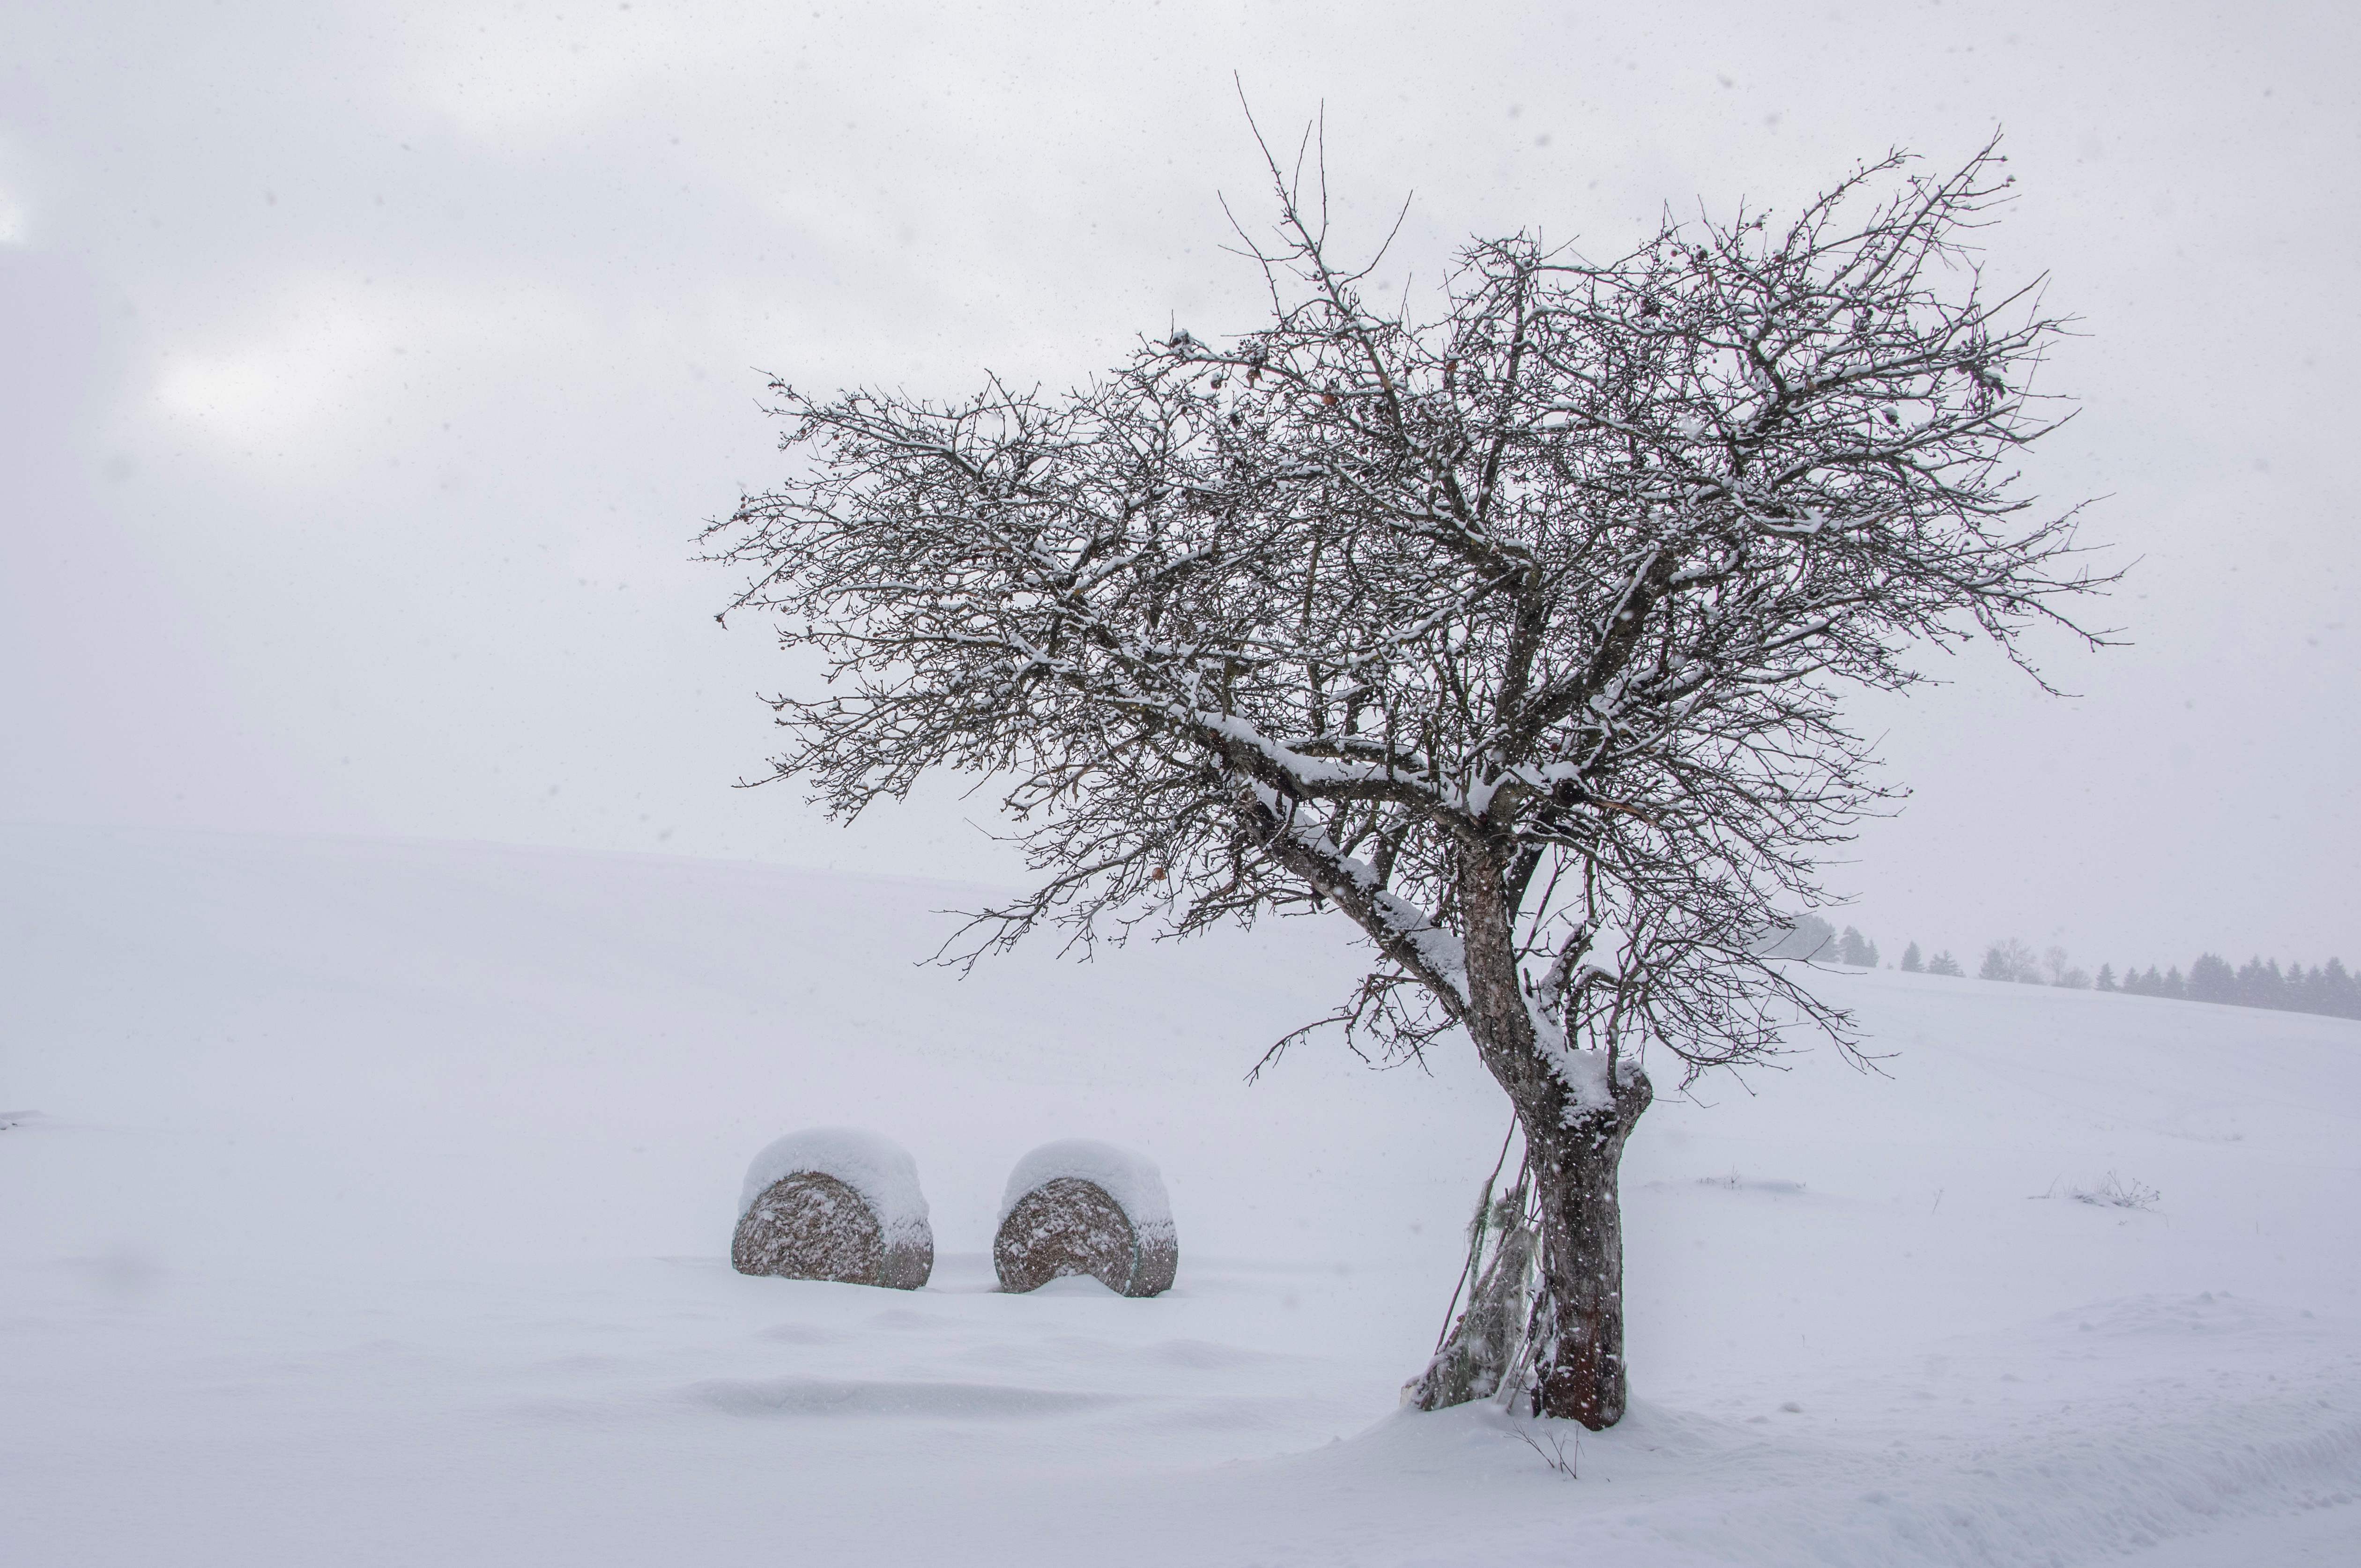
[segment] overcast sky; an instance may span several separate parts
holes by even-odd
[[[2049,302],[2082,323],[2048,376],[2085,411],[2027,469],[2045,497],[2096,499],[2086,531],[2132,572],[2104,615],[2133,644],[2096,658],[2052,646],[2053,700],[1987,652],[1939,662],[1949,685],[1860,709],[1913,799],[1831,874],[1891,960],[1907,938],[1962,953],[2012,933],[2097,961],[2187,961],[2199,948],[2361,960],[2355,786],[2361,559],[2349,490],[2361,148],[2355,12],[2347,5],[1845,5],[681,6],[668,4],[122,5],[0,2],[0,818],[467,839],[739,857],[1006,882],[1016,873],[952,789],[844,831],[781,787],[733,792],[773,743],[756,693],[801,680],[753,622],[714,624],[734,580],[690,560],[695,529],[778,473],[761,370],[819,389],[860,379],[951,393],[992,369],[1060,385],[1117,360],[1141,331],[1218,334],[1256,325],[1256,277],[1223,250],[1222,193],[1250,216],[1267,210],[1231,73],[1274,128],[1324,112],[1345,239],[1374,240],[1405,195],[1411,218],[1389,267],[1430,278],[1461,238],[1525,227],[1604,253],[1641,235],[1664,204],[1794,202],[1889,145],[1956,164],[1999,126],[2024,194],[1987,238],[2000,278],[2050,274]]]

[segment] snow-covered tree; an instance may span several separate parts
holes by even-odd
[[[1947,950],[1938,952],[1927,960],[1927,970],[1928,974],[1955,978],[1964,977],[1964,970],[1959,960]]]
[[[1876,966],[1879,956],[1876,945],[1864,937],[1856,927],[1847,926],[1839,939],[1839,956],[1841,962],[1858,967],[1872,968]]]
[[[2036,513],[2011,464],[2056,421],[2029,389],[2057,325],[2029,290],[1986,291],[1967,243],[2005,194],[2003,164],[1991,149],[1936,178],[1897,154],[1858,170],[1797,211],[1678,223],[1603,262],[1521,236],[1474,242],[1430,303],[1371,295],[1326,239],[1323,199],[1273,169],[1278,237],[1257,249],[1272,307],[1260,329],[1216,342],[1173,330],[1078,389],[1051,395],[999,382],[946,402],[879,389],[818,396],[774,383],[789,477],[708,531],[711,554],[752,573],[730,609],[763,611],[829,670],[829,690],[776,700],[790,740],[774,768],[844,818],[941,769],[994,777],[1040,886],[977,917],[947,957],[966,959],[1050,925],[1081,945],[1288,912],[1341,911],[1373,948],[1369,972],[1327,1023],[1394,1058],[1464,1035],[1512,1102],[1538,1242],[1530,1302],[1487,1383],[1598,1428],[1626,1409],[1619,1157],[1653,1092],[1646,1061],[1687,1077],[1765,1058],[1799,1016],[1849,1047],[1848,1019],[1755,947],[1784,903],[1814,902],[1816,858],[1887,796],[1840,707],[1845,688],[1904,689],[1923,678],[1912,645],[1987,635],[2007,648],[2094,581],[2075,554],[2071,513]]]
[[[1923,971],[1924,962],[1919,946],[1913,940],[1906,945],[1899,965],[1902,971],[1914,973]]]

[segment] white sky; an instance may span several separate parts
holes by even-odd
[[[2357,28],[2349,6],[2058,5],[0,5],[0,817],[409,835],[675,851],[1008,881],[1015,873],[950,790],[846,832],[780,788],[732,792],[772,745],[756,692],[799,680],[754,624],[714,625],[732,580],[688,560],[695,528],[776,472],[756,366],[820,389],[858,378],[952,392],[991,368],[1058,383],[1080,378],[1175,319],[1205,337],[1255,325],[1255,277],[1224,254],[1219,192],[1257,213],[1257,164],[1229,84],[1237,70],[1267,126],[1288,132],[1324,104],[1343,232],[1369,237],[1414,192],[1399,264],[1427,277],[1458,239],[1524,226],[1611,250],[1670,201],[1788,203],[1894,143],[1955,162],[2002,126],[2024,197],[1989,240],[1996,274],[2052,273],[2050,302],[2084,323],[2048,383],[2086,406],[2029,470],[2045,495],[2097,498],[2089,532],[2137,564],[2111,613],[2136,646],[2051,664],[2079,698],[2048,700],[1992,655],[1950,662],[1954,685],[1861,710],[1916,798],[1834,875],[1891,958],[1909,937],[1963,954],[2011,933],[2099,959],[2183,962],[2200,948],[2361,960],[2354,788],[2361,552],[2342,484],[2356,340]]]

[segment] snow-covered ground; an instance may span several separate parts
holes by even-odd
[[[1353,962],[1341,922],[1060,963],[1045,947],[958,977],[920,967],[961,889],[736,865],[449,846],[0,828],[0,1561],[33,1565],[978,1563],[2288,1564],[2361,1562],[2361,1026],[2326,1019],[1877,972],[1825,979],[1891,1058],[1880,1078],[1807,1053],[1784,1071],[1659,1097],[1626,1162],[1635,1414],[1610,1434],[1534,1430],[1579,1471],[1568,1479],[1490,1409],[1409,1417],[1393,1401],[1437,1332],[1466,1209],[1506,1128],[1504,1103],[1458,1052],[1419,1072],[1370,1073],[1317,1042],[1249,1088],[1242,1078],[1269,1039],[1333,1003]],[[940,1257],[930,1288],[913,1294],[735,1276],[725,1258],[745,1162],[773,1136],[818,1124],[874,1127],[917,1155]],[[1104,1137],[1161,1166],[1180,1237],[1179,1286],[1150,1301],[1067,1280],[1028,1298],[995,1295],[985,1249],[1011,1162],[1057,1136]],[[2161,1194],[2147,1210],[2073,1201],[2111,1177]]]

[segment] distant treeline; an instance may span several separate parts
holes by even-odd
[[[2216,954],[2201,954],[2185,975],[2179,968],[2126,970],[2119,980],[2112,965],[2102,964],[2095,977],[2071,963],[2062,947],[2037,953],[2021,940],[2010,938],[1988,946],[1977,973],[1980,979],[2178,999],[2361,1019],[2361,981],[2334,958],[2314,968],[2254,959],[2236,968]],[[1850,926],[1839,932],[1820,916],[1806,913],[1757,946],[1765,956],[1807,959],[1874,968],[1880,959],[1877,946]],[[1906,946],[1898,965],[1903,971],[1961,977],[1963,966],[1948,951],[1924,956],[1915,940]]]
[[[2185,978],[2176,966],[2160,975],[2153,965],[2144,972],[2128,969],[2118,983],[2108,966],[2102,966],[2095,986],[2099,990],[2361,1019],[2361,982],[2336,958],[2309,970],[2291,962],[2284,971],[2277,962],[2252,959],[2235,970],[2224,958],[2209,953],[2196,959]]]
[[[2216,954],[2201,955],[2184,977],[2180,968],[2126,970],[2119,981],[2112,965],[2101,965],[2095,979],[2068,962],[2064,949],[2054,947],[2037,959],[2023,942],[2012,939],[1992,944],[1978,974],[1982,979],[2037,983],[2361,1019],[2361,982],[2335,959],[2310,970],[2293,962],[2286,968],[2256,958],[2236,968]],[[1905,956],[1903,969],[1914,968],[1915,944]]]

